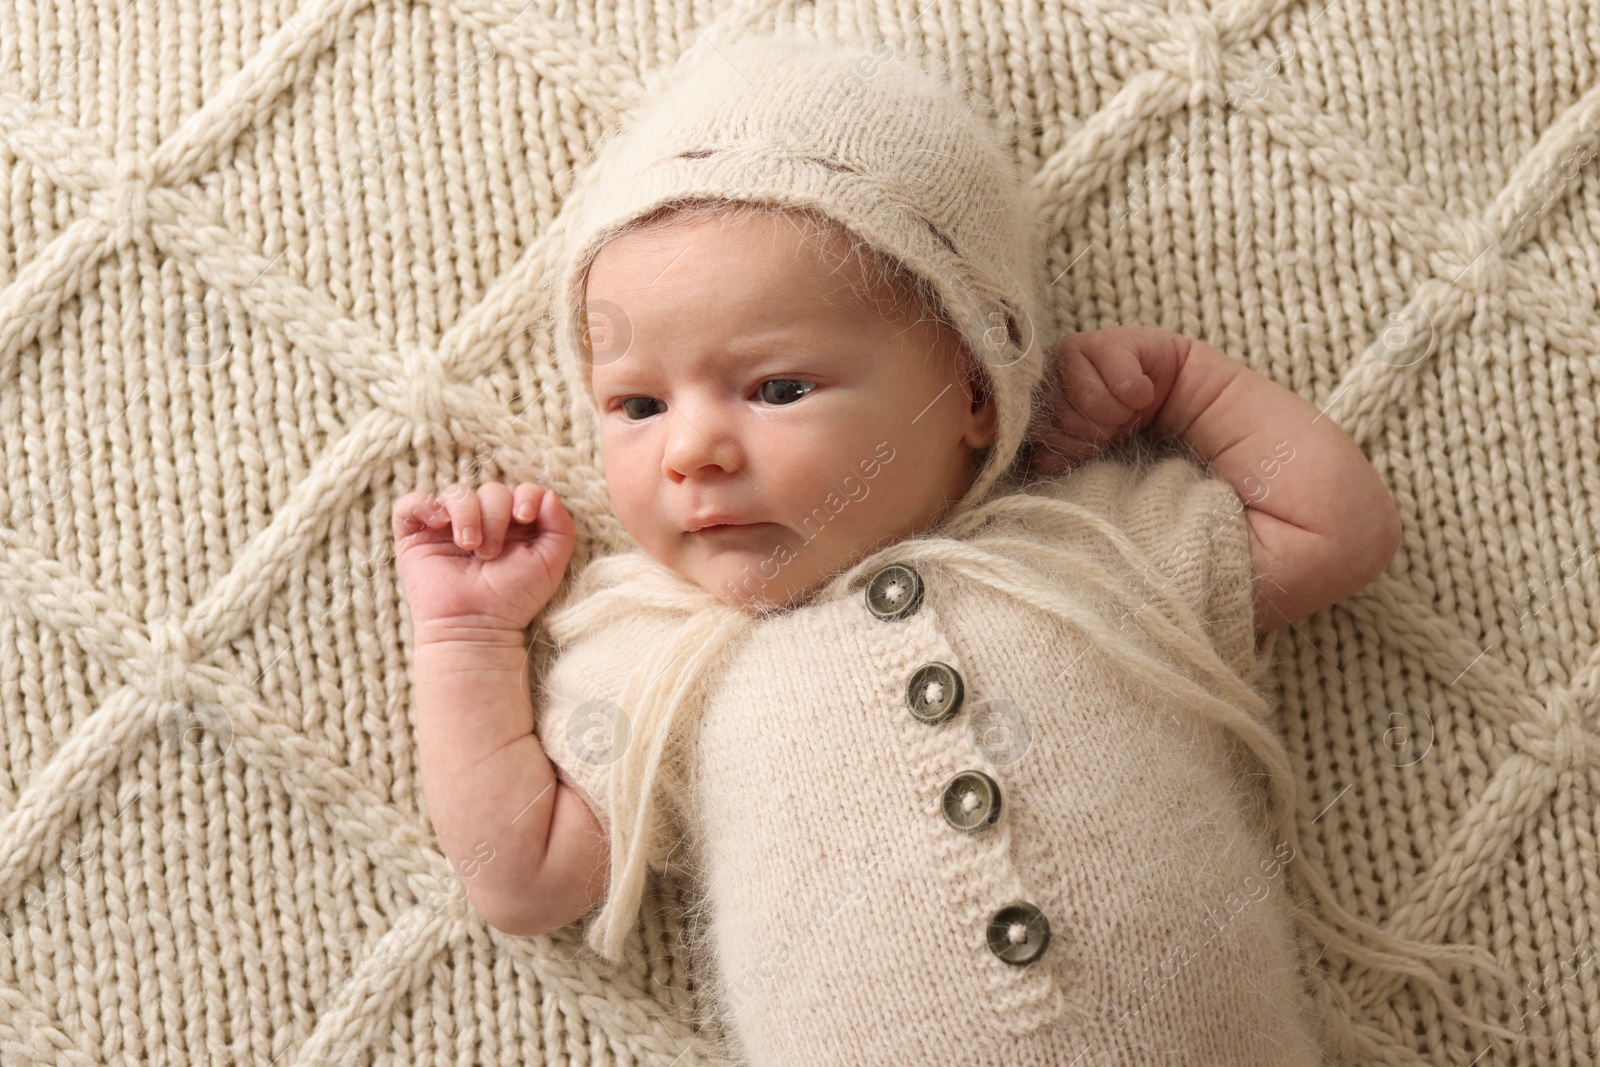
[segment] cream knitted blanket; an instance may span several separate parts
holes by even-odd
[[[1301,838],[1350,908],[1409,936],[1484,945],[1522,976],[1514,991],[1461,984],[1460,1003],[1525,1038],[1490,1054],[1422,992],[1349,968],[1329,977],[1376,1064],[1589,1064],[1600,1054],[1597,826],[1600,437],[1594,400],[1600,247],[1592,161],[1600,134],[1599,18],[1583,3],[1393,5],[1242,0],[1176,12],[1115,0],[849,0],[811,5],[369,0],[0,0],[0,934],[0,1064],[694,1063],[680,886],[653,886],[640,966],[607,974],[569,934],[512,939],[479,922],[433,840],[417,786],[406,616],[391,558],[390,504],[411,487],[530,477],[557,488],[585,534],[573,564],[627,546],[551,355],[550,319],[529,296],[553,265],[562,202],[600,129],[634,100],[640,73],[748,30],[791,25],[939,57],[992,106],[1052,211],[1054,292],[1075,328],[1144,321],[1205,338],[1322,407],[1360,443],[1395,492],[1406,542],[1384,578],[1279,639],[1283,734],[1302,782]]]

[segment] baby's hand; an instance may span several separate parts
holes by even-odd
[[[406,494],[394,503],[393,522],[398,566],[415,627],[441,622],[514,631],[524,629],[551,598],[561,581],[575,544],[575,526],[554,492],[525,481],[512,490],[500,483],[488,483],[476,490],[456,484],[443,491],[444,504],[421,490]]]
[[[1066,335],[1053,350],[1060,366],[1063,396],[1053,397],[1048,423],[1037,432],[1033,466],[1049,474],[1057,472],[1112,445],[1140,427],[1148,425],[1168,395],[1180,364],[1177,345],[1186,340],[1180,335],[1154,327],[1122,326]]]

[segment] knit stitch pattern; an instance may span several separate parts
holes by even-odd
[[[1371,1064],[1580,1064],[1600,1057],[1595,931],[1600,682],[1600,425],[1595,410],[1600,262],[1592,162],[1600,136],[1600,27],[1589,5],[1236,3],[1171,11],[1156,4],[1009,0],[658,4],[353,0],[118,0],[96,5],[0,3],[0,953],[0,1065],[356,1063],[688,1064],[696,1060],[680,885],[653,881],[635,966],[604,968],[569,929],[530,939],[505,936],[477,918],[433,837],[417,785],[407,613],[393,565],[389,509],[410,488],[531,478],[558,491],[582,534],[571,566],[632,547],[608,503],[593,440],[554,360],[551,310],[537,295],[558,263],[565,198],[604,128],[637,104],[643,75],[681,57],[716,63],[716,43],[785,25],[934,58],[990,107],[1048,215],[1050,291],[1067,330],[1141,321],[1201,337],[1315,403],[1357,440],[1399,502],[1406,538],[1388,572],[1359,594],[1297,623],[1277,640],[1278,724],[1300,784],[1300,841],[1348,909],[1408,938],[1484,946],[1523,979],[1509,993],[1462,978],[1458,1003],[1526,1038],[1490,1053],[1423,989],[1347,965],[1328,979]],[[1260,494],[1295,474],[1292,462],[1260,470]]]

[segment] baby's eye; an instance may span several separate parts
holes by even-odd
[[[787,405],[815,388],[816,383],[785,379],[772,379],[762,383],[761,393],[762,397],[770,402],[780,405]],[[777,384],[781,387],[800,387],[803,391],[796,393],[791,388],[780,388],[780,395],[787,399],[770,400],[766,387],[773,384]]]
[[[625,413],[636,420],[648,417],[652,412],[640,412],[635,408],[629,406],[639,402],[648,404],[657,403],[654,398],[642,396],[624,398],[620,405]]]

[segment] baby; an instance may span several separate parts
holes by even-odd
[[[538,935],[586,918],[588,945],[615,960],[636,924],[645,872],[682,866],[700,885],[695,946],[732,1059],[751,1064],[1308,1064],[1365,1051],[1316,1012],[1302,954],[1316,938],[1330,951],[1447,989],[1434,968],[1464,955],[1398,940],[1348,914],[1295,849],[1293,787],[1258,684],[1280,628],[1364,587],[1386,567],[1401,538],[1396,506],[1355,444],[1311,404],[1204,343],[1154,328],[1118,327],[1036,344],[1051,315],[1040,228],[1015,165],[961,95],[925,71],[869,53],[777,37],[747,39],[661,89],[604,150],[568,209],[570,252],[560,286],[564,369],[593,404],[611,504],[639,550],[595,559],[562,588],[577,531],[554,492],[529,482],[407,493],[393,508],[398,561],[413,621],[419,765],[430,821],[483,919],[510,935]],[[557,652],[544,677],[530,680],[522,631],[563,591],[545,620]],[[1143,429],[1176,444],[1190,456],[1097,455]],[[1325,913],[1290,898],[1290,877]]]

